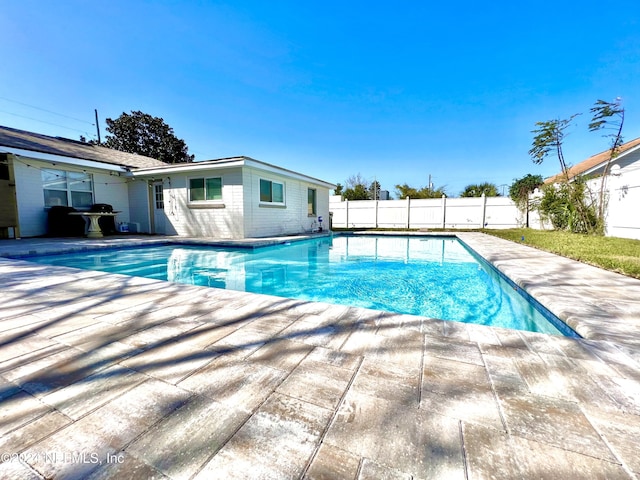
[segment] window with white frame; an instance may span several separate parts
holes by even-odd
[[[52,169],[42,169],[41,173],[44,195],[44,199],[45,207],[60,206],[71,206],[75,208],[89,208],[94,202],[92,174],[85,172],[77,172]]]
[[[260,202],[263,203],[284,204],[285,200],[284,184],[270,180],[260,179]]]
[[[317,215],[317,193],[316,189],[314,189],[308,188],[308,216],[313,216]]]
[[[202,177],[197,178],[189,178],[189,202],[222,201],[222,177],[212,177],[208,178]]]
[[[162,183],[161,183],[154,184],[154,186],[155,208],[158,210],[163,210],[164,208],[164,202],[163,185]]]

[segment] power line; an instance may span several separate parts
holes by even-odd
[[[0,109],[0,113],[3,113],[22,118],[42,123],[57,127],[82,133],[88,136],[92,136],[85,130],[81,130],[73,128],[50,122],[45,121],[30,117],[1,110]]]
[[[95,126],[95,124],[90,122],[63,114],[62,114],[49,110],[21,102],[9,99],[5,97],[0,96],[0,100],[4,100],[13,103],[17,104],[42,111],[55,115],[66,118],[83,123],[86,123],[90,125]]]

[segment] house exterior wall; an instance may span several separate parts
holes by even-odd
[[[6,161],[6,172],[7,174],[4,178],[0,178],[0,238],[19,235],[14,229],[11,233],[9,228],[14,228],[18,226],[17,204],[16,200],[15,183],[13,171],[13,160],[11,154],[4,156],[0,155],[0,158]]]
[[[125,221],[137,224],[138,233],[151,233],[149,193],[150,187],[146,180],[138,180],[127,183],[128,192],[129,218],[126,220],[122,220],[118,217],[117,221]]]
[[[243,210],[243,189],[241,168],[203,170],[196,173],[173,173],[164,182],[164,201],[166,218],[171,227],[166,230],[180,236],[212,237],[221,238],[240,238],[244,237]],[[199,178],[222,177],[222,201],[197,204],[189,201],[188,194],[188,184],[189,178]]]
[[[329,230],[329,188],[317,184],[275,173],[252,168],[245,168],[243,177],[244,193],[244,229],[246,237],[262,237],[278,235],[296,234],[306,232],[310,232],[318,227],[318,217],[323,217],[323,230]],[[285,184],[285,206],[269,205],[260,202],[260,178]],[[316,189],[316,215],[308,215],[308,188]]]
[[[606,235],[625,238],[640,239],[640,214],[638,207],[640,204],[640,160],[634,164],[630,164],[625,167],[620,169],[620,175],[615,176],[613,175],[607,179],[609,189],[607,210],[606,227]]]
[[[629,153],[625,153],[611,162],[609,172],[605,182],[605,236],[640,239],[640,214],[637,209],[640,204],[640,148]],[[602,185],[602,172],[604,168],[602,164],[595,169],[586,173],[585,177],[596,176],[586,182],[587,187],[590,192],[588,200],[598,202]],[[532,224],[533,228],[551,229],[552,225],[539,219],[539,224]],[[539,192],[538,199],[543,195]]]
[[[14,163],[14,168],[16,196],[18,208],[18,219],[21,236],[26,237],[40,236],[47,234],[47,210],[45,209],[41,169],[48,168],[70,171],[80,171],[84,170],[69,164],[41,162],[34,159],[26,159],[22,158]],[[114,209],[121,212],[115,220],[119,222],[129,218],[128,192],[125,178],[109,175],[93,169],[84,169],[92,174],[93,178],[94,203],[107,203],[113,205]]]
[[[24,237],[29,237],[42,235],[46,234],[47,226],[47,213],[44,207],[44,198],[41,173],[39,169],[49,166],[38,162],[29,160],[28,164],[33,166],[29,167],[25,161],[16,161],[14,164],[14,171],[16,187],[16,196],[18,207],[18,218],[20,229],[20,235]]]
[[[329,187],[306,180],[300,175],[275,172],[277,167],[266,166],[265,170],[244,165],[183,172],[172,172],[168,169],[162,176],[164,191],[164,232],[169,235],[225,238],[263,237],[274,235],[308,232],[318,228],[318,218],[323,216],[323,229],[329,229]],[[116,223],[133,223],[137,225],[136,233],[154,233],[154,224],[152,215],[154,204],[150,195],[153,178],[140,176],[131,178],[117,175],[111,171],[81,167],[56,161],[55,163],[21,157],[24,161],[15,161],[15,186],[20,234],[25,237],[46,235],[48,211],[45,207],[41,171],[44,167],[70,171],[85,171],[92,174],[93,202],[110,204],[118,213]],[[189,201],[189,178],[201,178],[222,177],[222,199],[218,201],[194,202]],[[260,178],[279,182],[285,185],[285,205],[270,205],[260,202]],[[309,215],[308,209],[308,188],[316,189],[316,215]]]
[[[94,203],[102,203],[111,205],[114,211],[120,212],[115,219],[116,223],[123,222],[128,222],[130,217],[130,210],[128,196],[128,187],[126,178],[100,173],[93,172]]]

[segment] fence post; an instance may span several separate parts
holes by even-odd
[[[406,198],[407,202],[406,211],[406,228],[409,229],[410,227],[410,198],[408,195]]]
[[[480,229],[484,228],[485,224],[486,212],[486,196],[484,192],[481,195],[481,220]]]
[[[442,219],[442,224],[441,228],[444,229],[446,228],[446,197],[443,193],[441,201]]]
[[[348,228],[349,218],[349,200],[347,199],[345,199],[345,228]]]
[[[378,200],[374,200],[375,204],[375,215],[374,224],[374,228],[378,228]]]

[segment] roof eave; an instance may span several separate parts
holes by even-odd
[[[40,152],[16,148],[12,147],[0,146],[0,152],[9,153],[18,156],[51,163],[54,164],[59,163],[77,166],[77,167],[92,168],[110,171],[123,172],[127,172],[130,168],[126,166],[102,162],[80,158]]]
[[[579,164],[569,169],[569,181],[578,176],[592,174],[600,170],[609,162],[610,158],[606,158],[606,159],[590,167],[576,173],[572,175],[571,169],[581,164]],[[611,163],[617,162],[622,158],[640,149],[640,142],[638,144],[626,149],[618,154],[614,159],[611,159]],[[560,181],[564,181],[563,174],[560,173],[544,179],[544,184],[550,184],[557,183]],[[606,151],[593,156],[581,163],[587,162],[598,155],[606,152]],[[630,143],[640,139],[636,139],[626,143]]]
[[[620,153],[614,158],[605,160],[594,166],[580,173],[580,175],[587,175],[596,172],[601,169],[609,162],[609,160],[613,163],[617,162],[624,157],[639,150],[640,150],[640,144],[637,145],[626,150]]]
[[[244,156],[239,156],[205,161],[180,164],[169,164],[165,167],[157,168],[143,168],[132,171],[132,175],[139,178],[150,177],[175,173],[185,173],[239,167],[248,167],[292,178],[319,185],[331,189],[337,185],[303,174]]]

